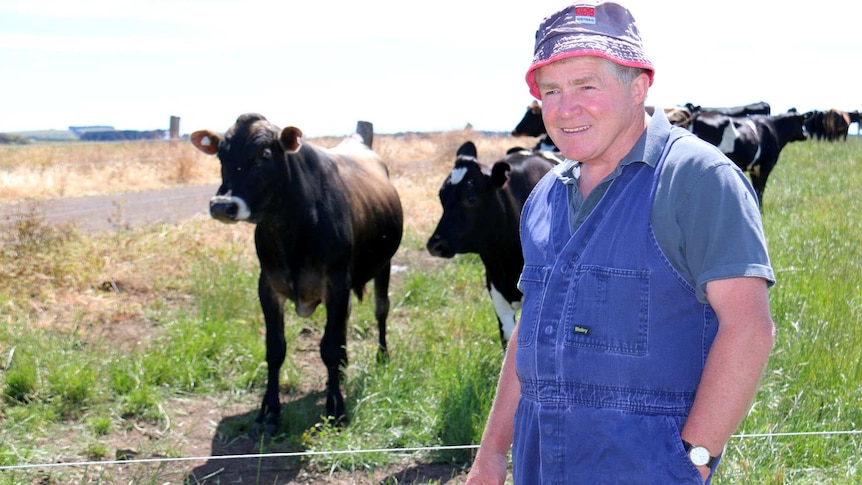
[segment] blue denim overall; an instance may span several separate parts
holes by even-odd
[[[513,449],[514,475],[516,485],[537,484],[702,484],[701,475],[685,454],[680,432],[691,407],[708,352],[717,330],[717,320],[711,307],[697,302],[694,290],[671,265],[658,245],[649,220],[653,197],[670,142],[655,167],[639,162],[624,166],[600,202],[574,234],[570,230],[567,188],[550,173],[536,187],[523,210],[521,228],[525,265],[521,279],[524,301],[519,330],[516,364],[522,392],[516,414]]]

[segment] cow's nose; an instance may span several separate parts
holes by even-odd
[[[229,223],[237,222],[237,216],[239,211],[239,207],[237,203],[228,199],[215,199],[210,201],[210,213],[213,218],[222,222]]]
[[[221,196],[217,195],[210,199],[210,213],[212,217],[222,222],[235,222],[242,221],[257,222],[252,220],[252,215],[248,205],[241,197],[227,196]]]
[[[449,253],[447,244],[445,240],[438,236],[434,234],[429,240],[426,246],[427,250],[432,256],[441,257],[446,257],[445,255]]]

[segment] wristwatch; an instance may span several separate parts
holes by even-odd
[[[711,468],[717,457],[710,456],[709,450],[702,446],[696,446],[684,440],[683,439],[684,448],[690,459],[695,466],[703,466]]]

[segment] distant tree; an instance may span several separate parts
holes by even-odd
[[[0,133],[0,144],[15,145],[20,145],[27,144],[30,142],[27,138],[14,134]]]

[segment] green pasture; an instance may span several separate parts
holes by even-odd
[[[36,463],[115,459],[105,439],[141,422],[168,423],[172,418],[171,399],[207,396],[252,396],[247,412],[219,430],[226,441],[248,432],[266,379],[261,318],[256,297],[256,259],[239,240],[189,242],[203,232],[183,227],[156,227],[88,236],[34,224],[4,236],[0,259],[0,467]],[[853,138],[844,143],[806,142],[788,144],[767,184],[763,213],[771,257],[779,281],[770,291],[772,313],[778,329],[775,350],[750,414],[728,446],[715,484],[856,484],[862,482],[862,257],[862,140]],[[302,395],[293,388],[323,389],[323,382],[311,382],[293,363],[290,350],[282,374],[282,424],[276,436],[260,450],[324,451],[425,447],[478,444],[494,392],[501,354],[496,321],[483,285],[483,267],[476,256],[459,256],[431,271],[414,256],[423,252],[427,234],[406,234],[398,265],[404,268],[393,280],[389,335],[391,361],[379,366],[375,357],[377,333],[371,298],[353,305],[348,344],[349,360],[344,387],[351,424],[342,430],[315,426],[323,409],[320,395]],[[148,282],[151,291],[160,295],[142,310],[142,324],[155,329],[152,338],[122,349],[108,339],[84,338],[83,326],[93,323],[84,311],[62,329],[36,324],[40,305],[48,305],[46,285],[93,292],[107,265],[157,258],[171,253],[183,270]],[[402,461],[403,453],[318,454],[300,459],[310,470],[369,469]],[[75,469],[0,469],[0,484],[68,482]],[[289,309],[286,322],[289,350],[305,331],[322,328],[322,308],[310,319],[298,319]],[[414,452],[424,460],[469,466],[473,450]],[[155,443],[153,456],[177,456],[179,451]],[[164,483],[157,471],[135,483]],[[52,436],[75,436],[56,447]]]

